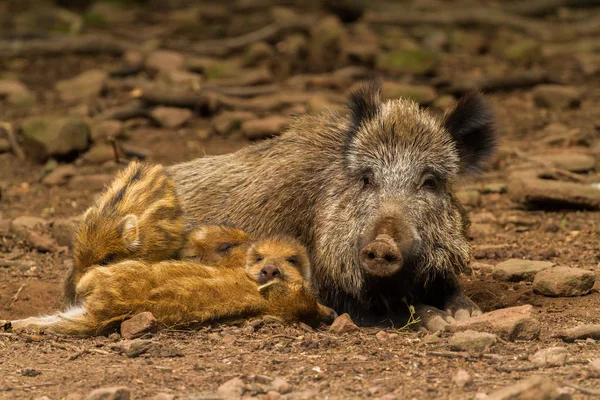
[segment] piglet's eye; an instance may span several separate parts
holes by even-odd
[[[264,257],[261,255],[257,255],[256,258],[256,262],[260,262],[263,261]]]
[[[102,266],[107,265],[111,263],[115,260],[116,256],[115,254],[109,254],[105,256],[98,264]]]
[[[298,262],[296,257],[291,257],[287,259],[287,261],[290,265],[295,266],[297,265],[297,261]]]

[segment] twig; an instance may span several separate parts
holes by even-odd
[[[22,267],[26,268],[31,267],[35,265],[35,262],[31,261],[23,261],[8,259],[0,259],[0,267]]]
[[[24,160],[25,158],[25,154],[18,142],[15,135],[14,130],[11,124],[7,122],[0,122],[0,129],[5,131],[12,149],[15,154],[19,159]]]
[[[528,1],[516,2],[511,3],[504,7],[504,10],[510,12],[524,16],[531,16],[535,17],[544,16],[555,12],[558,8],[565,7],[581,7],[579,8],[590,7],[600,5],[600,0],[533,0]]]
[[[207,85],[202,87],[203,90],[212,91],[223,94],[228,96],[243,97],[254,97],[263,95],[267,95],[277,93],[281,88],[276,85],[272,85],[268,85],[246,86],[227,86]]]
[[[442,351],[430,351],[427,353],[428,355],[439,356],[449,358],[468,358],[469,354],[466,352],[443,351]]]
[[[142,117],[147,118],[148,116],[148,112],[143,106],[141,102],[137,101],[123,106],[119,106],[105,110],[101,113],[94,117],[98,120],[118,120],[122,121],[134,118]]]
[[[502,366],[496,366],[495,369],[500,372],[504,372],[508,373],[513,372],[525,372],[534,370],[538,369],[538,367],[534,365],[526,366],[520,366],[510,367],[504,366],[500,365]]]
[[[271,336],[270,337],[269,339],[282,338],[290,339],[293,340],[297,340],[297,337],[292,336],[290,335],[282,334],[279,334]]]
[[[26,285],[27,284],[22,284],[19,288],[15,294],[12,298],[11,305],[15,303],[17,301],[20,294],[23,289]]]
[[[0,388],[0,391],[7,391],[23,389],[27,389],[51,386],[59,384],[55,382],[47,382],[45,383],[40,383],[28,385],[18,386],[10,387],[12,386],[7,386],[3,388]]]
[[[497,77],[486,77],[478,79],[464,81],[451,84],[448,88],[441,88],[442,92],[460,95],[472,90],[477,89],[487,92],[492,92],[527,87],[533,86],[542,83],[546,83],[557,82],[545,72],[529,71],[521,71]]]
[[[125,156],[138,158],[142,160],[148,158],[149,154],[150,153],[146,150],[142,149],[123,143],[122,142],[121,147],[125,155]]]
[[[54,56],[68,54],[92,54],[105,53],[115,55],[121,55],[129,46],[124,44],[122,40],[116,41],[105,37],[91,36],[84,36],[75,37],[67,36],[59,36],[46,39],[20,40],[0,40],[0,58],[30,57],[41,56]]]
[[[600,396],[600,390],[597,390],[588,388],[569,382],[563,382],[563,385],[566,386],[576,389],[576,390],[588,395],[595,396]]]

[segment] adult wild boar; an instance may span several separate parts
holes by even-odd
[[[493,150],[495,141],[492,114],[479,93],[465,95],[441,121],[409,100],[400,99],[381,102],[379,84],[369,84],[352,94],[349,101],[350,116],[334,112],[297,118],[282,136],[252,145],[227,155],[200,158],[169,167],[166,171],[174,181],[190,228],[203,224],[231,224],[256,236],[283,234],[298,238],[309,249],[313,266],[313,285],[323,303],[341,313],[348,312],[356,322],[364,325],[400,321],[407,309],[403,299],[414,305],[426,326],[437,329],[453,316],[463,318],[480,312],[477,306],[461,292],[457,276],[469,264],[470,248],[467,238],[468,216],[454,194],[454,183],[478,169]]]

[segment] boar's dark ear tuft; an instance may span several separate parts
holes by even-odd
[[[351,93],[348,103],[348,107],[351,112],[351,124],[350,126],[351,134],[355,134],[363,122],[372,118],[377,114],[379,107],[381,92],[381,82],[377,80],[364,84],[360,87]]]
[[[484,163],[494,152],[496,144],[496,136],[494,118],[490,107],[480,92],[471,92],[460,99],[450,111],[446,115],[444,119],[444,127],[448,130],[456,144],[460,159],[461,174],[480,171]]]

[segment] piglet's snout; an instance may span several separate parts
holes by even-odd
[[[360,252],[360,261],[363,268],[370,274],[383,277],[392,275],[396,273],[402,268],[403,264],[402,254],[395,241],[390,235],[384,234],[378,234],[375,239],[364,246]]]

